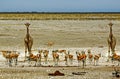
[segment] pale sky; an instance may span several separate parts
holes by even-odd
[[[21,12],[30,12],[34,11],[41,12],[120,12],[120,0],[0,0],[0,12],[14,12],[18,11]]]

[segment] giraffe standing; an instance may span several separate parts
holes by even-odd
[[[28,52],[29,56],[31,54],[31,50],[33,43],[33,38],[30,36],[29,31],[29,26],[30,24],[29,23],[25,23],[25,25],[27,29],[27,33],[24,39],[25,49],[25,61],[26,59],[27,50],[29,53]]]
[[[108,60],[109,62],[110,53],[110,49],[113,55],[114,51],[115,53],[116,40],[117,39],[113,36],[112,29],[112,25],[114,24],[110,23],[108,24],[110,27],[110,32],[109,36],[107,40],[108,44]]]

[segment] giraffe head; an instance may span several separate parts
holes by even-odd
[[[112,31],[112,27],[113,23],[111,22],[108,24],[110,28],[110,37],[112,37],[113,36]]]
[[[28,28],[30,24],[31,23],[25,23],[25,26]]]
[[[108,25],[111,27],[112,27],[113,23],[111,21]]]

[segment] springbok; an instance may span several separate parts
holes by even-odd
[[[49,47],[50,47],[54,45],[54,42],[50,41],[45,44]]]
[[[38,62],[41,66],[41,53],[40,53],[36,55],[35,55],[31,53],[27,58],[28,58],[29,62],[34,61],[35,61],[35,66],[36,66]]]
[[[9,64],[9,66],[12,66],[12,61],[16,62],[15,63],[15,65],[17,65],[18,57],[20,53],[16,51],[1,51],[3,55],[3,58],[4,56]]]
[[[69,64],[73,64],[73,55],[69,53],[71,52],[69,50],[67,55],[66,53],[65,56],[65,62],[66,60],[65,64],[68,65],[68,61],[71,63]]]
[[[93,53],[92,55],[91,50],[88,50],[88,58],[90,65],[92,63],[93,59]]]
[[[62,54],[63,57],[63,54],[66,54],[66,50],[57,50],[60,54]]]
[[[44,50],[43,53],[45,61],[45,63],[46,65],[48,61],[48,57],[49,51],[48,50]]]
[[[101,56],[101,53],[100,53],[96,55],[94,55],[94,64],[95,66],[98,65],[98,62]]]
[[[112,62],[114,61],[118,61],[118,65],[119,65],[120,59],[120,55],[118,55],[115,53],[114,52],[111,58]]]
[[[44,50],[38,50],[39,55],[38,53],[39,56],[39,60],[38,61],[41,66],[41,63],[42,55],[41,55],[43,51]]]
[[[59,57],[60,56],[56,53],[58,52],[53,50],[52,52],[53,60],[56,66],[58,65]]]
[[[81,53],[77,51],[76,53],[78,64],[79,67],[80,65],[81,57]]]
[[[80,52],[76,52],[78,63],[78,67],[80,65],[80,61],[82,61],[83,65],[83,69],[86,64],[86,57],[87,57],[84,51],[83,50],[80,54]]]

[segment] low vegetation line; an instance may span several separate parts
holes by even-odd
[[[120,13],[0,13],[0,20],[120,20]]]

